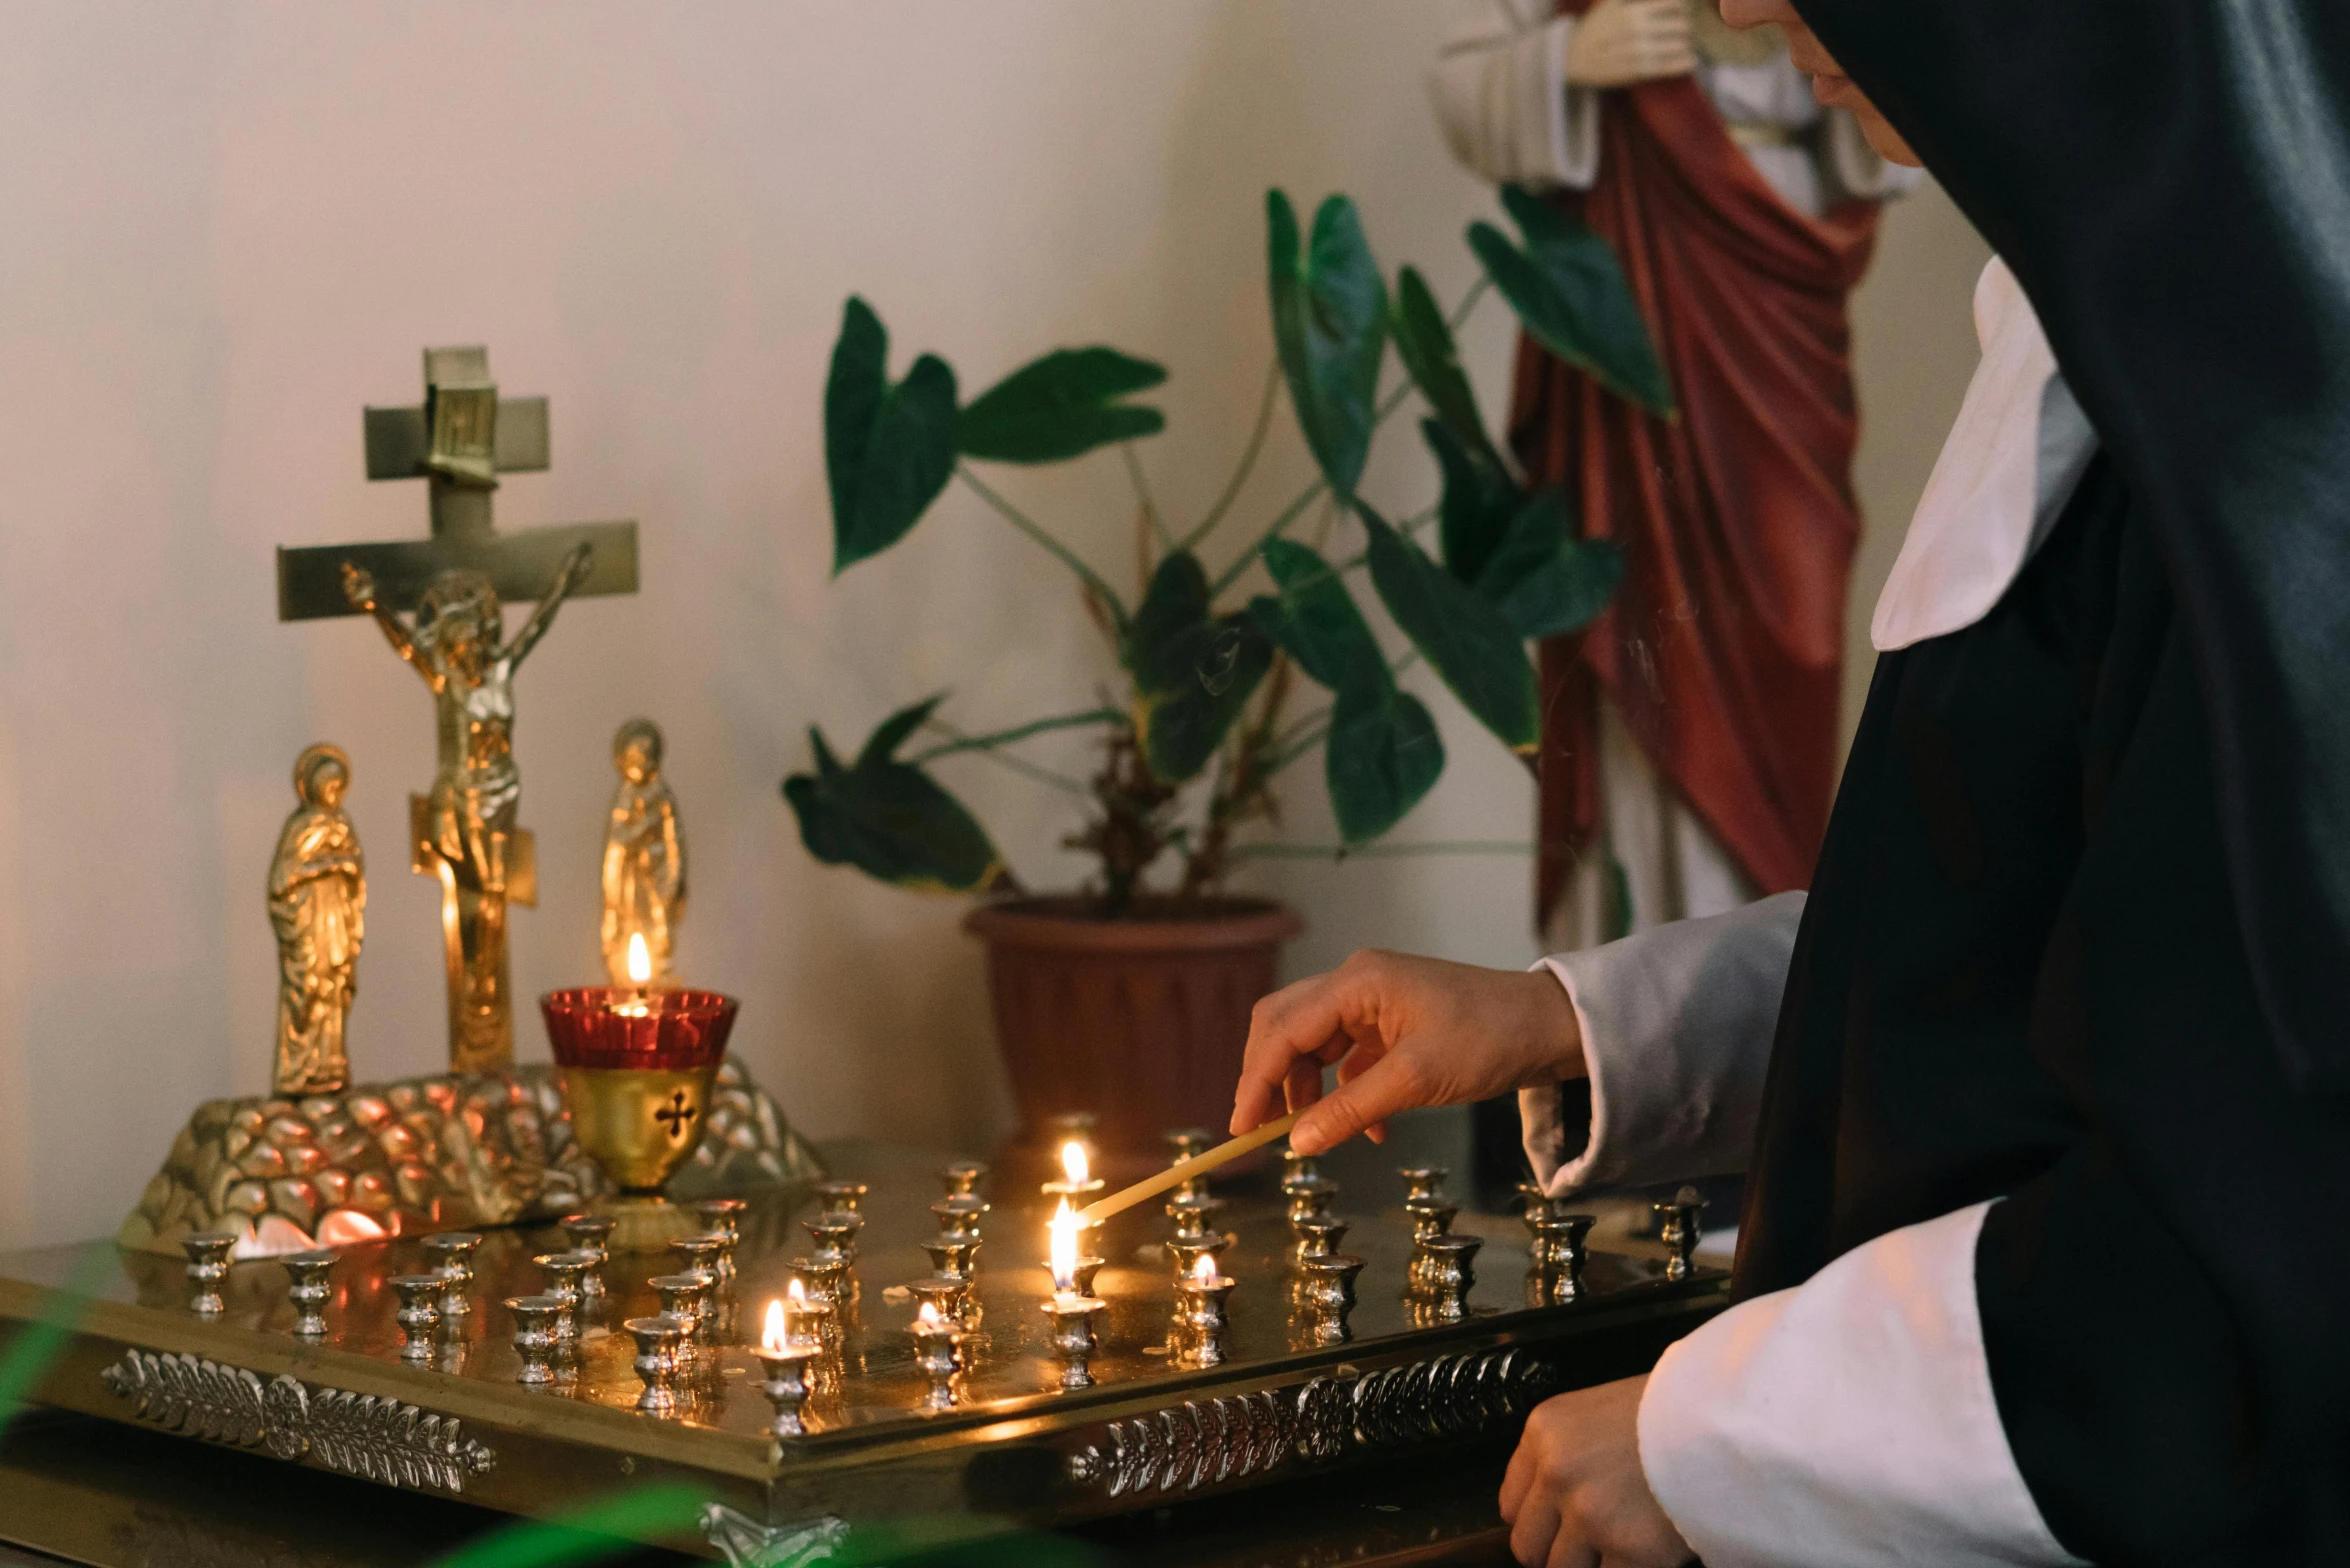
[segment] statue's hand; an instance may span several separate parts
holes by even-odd
[[[1578,20],[1569,41],[1565,65],[1566,81],[1575,86],[1604,89],[1690,74],[1697,64],[1687,0],[1600,0]]]
[[[372,613],[376,606],[376,592],[374,579],[370,573],[346,560],[341,567],[341,578],[345,598],[352,608],[358,611]]]

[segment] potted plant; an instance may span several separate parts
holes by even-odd
[[[1301,926],[1287,907],[1224,892],[1248,825],[1274,816],[1276,780],[1317,751],[1345,853],[1382,836],[1436,784],[1445,756],[1431,713],[1395,677],[1419,659],[1500,743],[1530,760],[1538,740],[1537,686],[1526,643],[1580,629],[1603,608],[1623,569],[1612,544],[1583,538],[1564,489],[1528,490],[1487,430],[1457,356],[1452,332],[1491,284],[1536,339],[1639,407],[1669,415],[1672,399],[1638,310],[1605,243],[1577,219],[1521,191],[1504,192],[1516,237],[1480,221],[1466,235],[1483,275],[1449,319],[1411,266],[1387,289],[1351,201],[1329,197],[1306,233],[1278,190],[1267,195],[1269,289],[1275,354],[1254,431],[1215,507],[1179,535],[1153,506],[1132,444],[1163,429],[1162,413],[1134,400],[1166,379],[1161,366],[1101,345],[1046,353],[965,403],[948,364],[926,353],[893,382],[880,317],[852,296],[832,358],[824,408],[836,575],[902,540],[950,482],[957,480],[1070,570],[1119,675],[1115,701],[974,734],[946,725],[937,694],[895,712],[846,760],[812,727],[813,768],[782,783],[810,853],[906,888],[991,895],[967,921],[988,946],[997,1029],[1027,1138],[1064,1112],[1096,1113],[1103,1153],[1129,1168],[1157,1159],[1160,1128],[1221,1121],[1254,1001],[1273,986],[1279,945]],[[1024,889],[973,815],[932,774],[933,765],[1075,726],[1099,731],[1101,752],[1082,825],[1066,842],[1097,857],[1099,873],[1082,888],[1038,897]],[[1131,599],[981,476],[974,465],[1063,463],[1115,444],[1135,479],[1141,571]],[[1356,489],[1376,430],[1415,391],[1426,407],[1419,430],[1442,475],[1439,504],[1391,523]],[[1321,477],[1212,566],[1206,552],[1226,528],[1284,390]],[[1410,646],[1390,660],[1357,599],[1359,573]],[[1406,377],[1383,398],[1378,383],[1392,341]],[[1360,527],[1337,549],[1331,526],[1351,517]],[[1320,501],[1322,538],[1297,538]],[[1308,685],[1328,698],[1295,714]]]

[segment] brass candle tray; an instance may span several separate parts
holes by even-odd
[[[0,1325],[56,1316],[60,1288],[85,1296],[36,1390],[41,1402],[523,1515],[548,1515],[650,1480],[683,1479],[709,1495],[706,1552],[760,1562],[850,1523],[919,1516],[1051,1526],[1510,1434],[1549,1393],[1635,1373],[1724,1302],[1725,1279],[1707,1268],[1670,1280],[1665,1256],[1591,1250],[1575,1301],[1547,1306],[1558,1286],[1529,1271],[1528,1233],[1515,1216],[1463,1214],[1452,1228],[1483,1235],[1465,1314],[1452,1321],[1409,1285],[1416,1253],[1402,1179],[1368,1158],[1324,1164],[1344,1178],[1331,1212],[1352,1220],[1342,1249],[1365,1260],[1342,1342],[1314,1329],[1298,1299],[1297,1234],[1273,1185],[1220,1184],[1221,1273],[1233,1280],[1219,1365],[1185,1367],[1168,1347],[1178,1305],[1167,1218],[1156,1201],[1115,1217],[1095,1235],[1102,1313],[1090,1387],[1064,1391],[1048,1318],[1047,1209],[1030,1183],[999,1177],[987,1195],[964,1371],[952,1409],[923,1408],[933,1382],[915,1364],[907,1284],[930,1276],[939,1157],[852,1142],[824,1149],[834,1176],[869,1183],[838,1355],[806,1403],[804,1435],[778,1441],[749,1344],[810,1243],[799,1224],[817,1209],[805,1188],[752,1195],[714,1348],[680,1375],[674,1415],[640,1413],[636,1348],[620,1323],[658,1311],[648,1279],[679,1268],[663,1237],[700,1228],[678,1211],[626,1212],[573,1363],[552,1386],[523,1386],[506,1300],[545,1288],[535,1256],[567,1245],[554,1228],[490,1230],[472,1261],[471,1312],[446,1320],[426,1361],[403,1359],[390,1278],[426,1268],[425,1242],[403,1238],[348,1247],[332,1269],[323,1337],[296,1338],[285,1266],[263,1259],[234,1265],[217,1315],[195,1314],[186,1267],[154,1253],[114,1252],[92,1280],[88,1247],[0,1255]]]

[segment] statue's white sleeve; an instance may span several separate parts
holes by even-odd
[[[1520,1094],[1527,1152],[1547,1193],[1562,1197],[1587,1188],[1654,1184],[1743,1171],[1751,1155],[1781,998],[1806,894],[1791,891],[1710,918],[1675,922],[1603,946],[1540,961],[1566,988],[1580,1028],[1591,1093],[1590,1136],[1581,1149],[1569,1148],[1557,1086],[1530,1088]]]
[[[1567,50],[1575,20],[1551,15],[1535,0],[1492,0],[1484,12],[1451,35],[1426,77],[1438,120],[1454,157],[1488,182],[1543,188],[1588,188],[1596,176],[1598,159],[1598,94],[1567,85],[1565,78]]]
[[[1924,181],[1924,169],[1890,163],[1868,145],[1852,113],[1834,108],[1826,114],[1821,130],[1821,161],[1828,205],[1841,200],[1894,200],[1913,192]]]

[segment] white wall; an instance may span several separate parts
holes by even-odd
[[[1089,703],[1108,668],[1059,571],[963,493],[950,493],[907,546],[830,582],[818,395],[842,297],[862,291],[892,327],[896,360],[935,348],[975,387],[1048,346],[1103,340],[1168,363],[1170,432],[1146,453],[1162,501],[1185,517],[1205,507],[1245,432],[1269,352],[1260,274],[1262,190],[1355,195],[1386,265],[1416,259],[1448,296],[1471,276],[1458,233],[1490,200],[1442,156],[1416,78],[1454,8],[1434,0],[1030,0],[695,4],[64,0],[0,7],[0,474],[0,1243],[110,1231],[197,1100],[266,1086],[274,957],[260,891],[297,751],[316,738],[348,747],[374,891],[352,1039],[363,1076],[426,1072],[445,1058],[433,890],[401,864],[404,800],[432,771],[429,698],[362,622],[275,623],[271,547],[422,534],[419,486],[362,483],[359,407],[415,399],[423,345],[485,341],[506,391],[552,396],[555,468],[499,492],[501,523],[641,518],[644,592],[571,606],[520,682],[524,822],[539,834],[543,906],[517,915],[514,977],[521,996],[595,975],[595,866],[611,729],[636,711],[662,722],[695,856],[684,969],[745,998],[740,1044],[805,1127],[983,1144],[1008,1114],[960,911],[812,865],[775,790],[815,720],[851,743],[900,701],[952,686],[951,718],[978,728]],[[1862,333],[1864,371],[1912,353],[1863,462],[1872,504],[1899,516],[1965,368],[1963,229],[1929,198],[1894,219]],[[1513,963],[1529,954],[1523,859],[1286,865],[1258,879],[1308,908],[1301,966],[1373,941]],[[1453,772],[1399,838],[1524,838],[1530,794],[1517,768],[1440,701]],[[975,759],[950,774],[1032,884],[1075,876],[1062,800]],[[1115,460],[1002,480],[1106,569],[1125,572],[1131,497]],[[1261,518],[1307,475],[1286,421],[1242,511]],[[1508,325],[1489,308],[1468,335],[1477,375],[1497,413]],[[1407,507],[1431,482],[1399,430],[1370,485]],[[1327,838],[1318,788],[1303,792],[1287,836]],[[1032,754],[1073,770],[1086,760],[1075,739]]]

